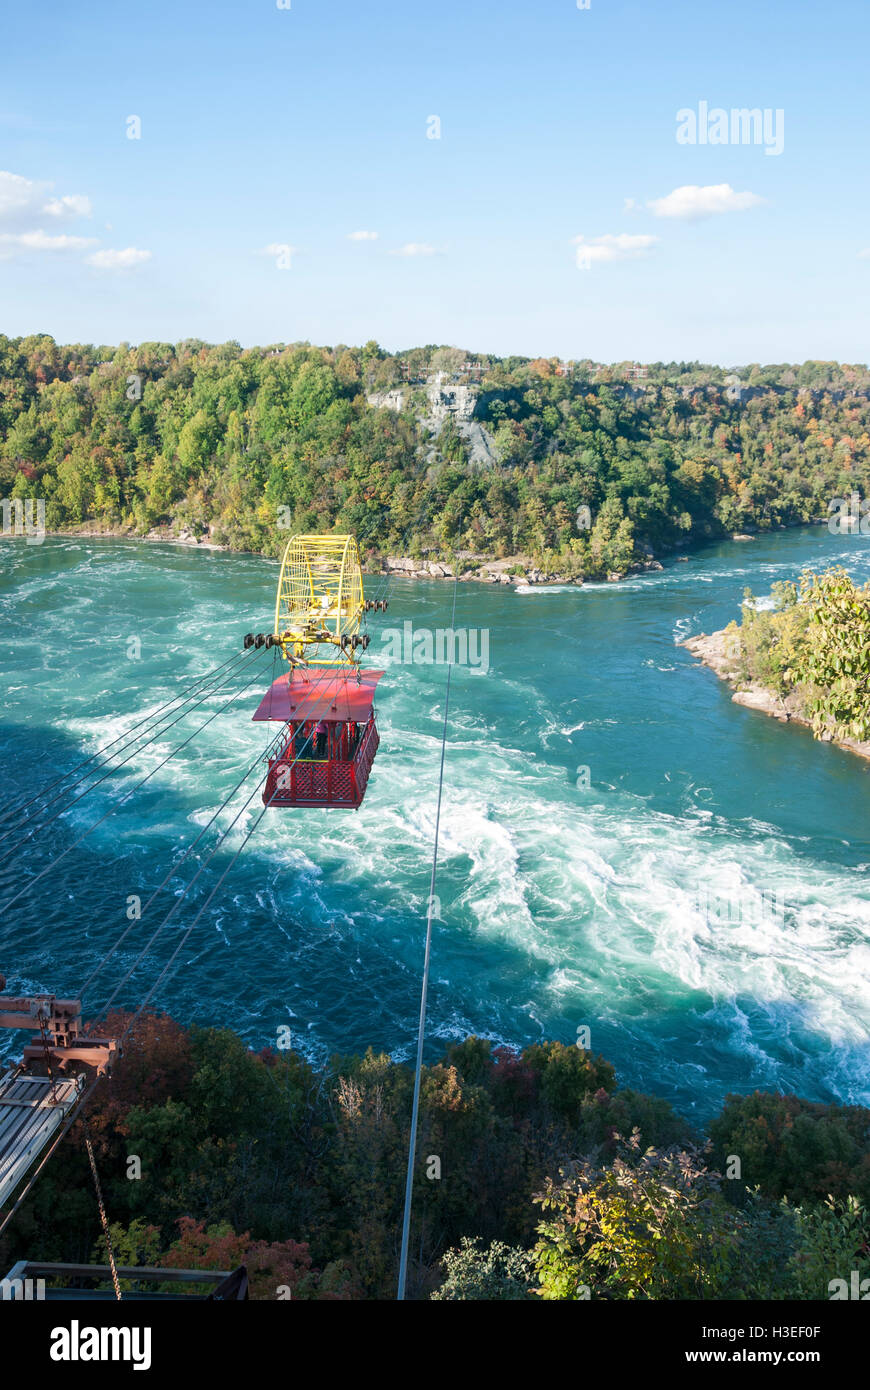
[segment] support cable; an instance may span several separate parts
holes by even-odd
[[[174,862],[161,882],[151,895],[141,910],[142,917],[159,894],[176,874],[200,841],[210,828],[263,758],[268,758],[283,736],[286,726],[285,724],[267,746],[264,752],[258,754],[256,758],[207,822],[179,860]],[[76,994],[76,998],[83,998],[87,990],[141,918],[132,921],[123,931],[102,959],[96,966]]]
[[[255,673],[241,688],[233,693],[226,702],[184,740],[167,754],[162,760],[123,797],[114,804],[75,841],[36,875],[15,895],[0,907],[0,916],[28,891],[62,859],[80,844],[102,823],[131,797],[133,793],[146,783],[173,757],[192,741],[198,733],[229,707],[253,682],[257,678]]]
[[[242,658],[236,657],[237,665],[223,676],[217,685],[210,686],[203,692],[196,692],[197,698],[188,710],[181,709],[172,713],[176,716],[162,728],[154,730],[146,741],[127,755],[121,762],[112,766],[74,798],[64,804],[48,820],[38,821],[37,817],[49,808],[43,806],[31,819],[25,822],[25,834],[0,857],[0,863],[4,862],[33,838],[33,834],[46,828],[69,810],[110,776],[167,733],[169,729],[228,684],[230,680],[247,661],[248,657],[246,652]],[[11,827],[0,839],[13,832]],[[85,774],[79,781],[85,780],[90,774]],[[64,795],[73,788],[66,788]],[[99,769],[93,768],[91,772]]]
[[[269,775],[267,770],[217,841],[170,911],[159,924],[133,964],[116,987],[107,1004],[101,1008],[95,1018],[108,1012],[120,991],[133,975],[143,959],[186,898],[187,894],[200,875],[208,866],[220,847]],[[277,784],[275,790],[244,839],[191,925],[182,936],[180,943],[167,965],[171,964],[223,880],[280,790]],[[164,970],[134,1016],[123,1036],[127,1034],[160,983]],[[310,734],[287,768],[292,767],[312,740],[314,734]]]
[[[427,915],[424,960],[422,978],[416,1061],[406,1181],[397,1297],[397,1301],[403,1301],[405,1297],[418,1120],[431,952],[432,926],[446,747],[451,678],[453,666],[452,661],[448,666],[446,683],[434,841]],[[453,609],[451,619],[451,630],[454,626],[456,602],[457,579],[454,575]]]
[[[164,979],[168,974],[174,962],[187,941],[200,918],[209,905],[246,845],[259,826],[280,788],[277,787],[248,832],[244,836],[243,840],[207,898],[189,926],[183,934],[177,946],[136,1012],[122,1035],[122,1040],[126,1037]]]
[[[52,782],[47,784],[27,800],[12,802],[0,817],[0,824],[23,811],[34,802],[50,795],[59,784],[110,750],[118,743],[139,735],[135,733],[153,720],[157,720],[159,715],[178,700],[185,702],[191,697],[196,686],[210,682],[229,666],[238,660],[237,652],[229,660],[205,675],[196,678],[181,692],[147,715],[130,729],[126,730]],[[53,755],[48,751],[39,756],[31,766],[36,765]],[[83,780],[91,773],[86,773],[78,780]],[[0,838],[12,833],[9,829]],[[65,793],[73,789],[67,786]]]
[[[127,1037],[138,1019],[153,997],[160,984],[166,977],[201,916],[210,904],[221,885],[246,845],[259,826],[266,812],[277,794],[279,788],[277,787],[250,829],[245,835],[240,845],[191,924],[184,933],[169,960],[163,968],[154,983],[130,1021],[122,1037]],[[11,1209],[0,1222],[0,1236],[21,1206],[41,1173],[46,1166],[74,1122],[79,1113],[83,1111],[99,1081],[99,1077],[95,1077],[86,1086],[59,1129],[50,1146],[43,1155],[39,1163],[28,1179]],[[425,1016],[426,991],[428,983],[428,967],[430,955],[432,911],[433,905],[433,892],[430,892],[429,911],[427,915],[427,935],[425,969],[423,988],[423,994],[421,1000],[421,1019],[420,1032],[418,1040],[418,1063],[415,1081],[414,1116],[414,1122],[412,1130],[412,1151],[409,1155],[409,1165],[408,1180],[406,1192],[406,1224],[409,1229],[410,1211],[410,1194],[412,1185],[413,1169],[413,1146],[415,1142],[416,1120],[419,1102],[419,1088],[422,1054],[422,1041]],[[435,834],[435,847],[430,888],[434,891],[435,876],[437,860],[437,852],[445,751],[446,745],[446,730],[449,699],[450,680],[452,669],[452,663],[448,668],[445,706],[444,727],[442,734],[442,742],[438,800]],[[380,593],[392,591],[397,576],[393,573],[388,573],[380,587]],[[117,1297],[120,1298],[120,1291],[114,1266],[114,1259],[109,1237],[107,1232],[107,1240],[110,1252],[110,1264],[112,1265]],[[201,725],[200,729],[205,727],[217,714],[222,712],[242,691],[238,691],[224,706]],[[407,1249],[407,1231],[403,1229],[403,1264],[406,1265]],[[455,614],[457,581],[458,575],[454,574],[453,612]],[[75,844],[79,843],[107,816],[104,816],[92,826]],[[183,747],[191,739],[187,739],[169,754],[165,762]],[[0,915],[22,894],[20,893],[0,909]],[[295,755],[290,766],[297,760],[312,736],[310,735],[300,752]],[[221,841],[219,840],[206,862],[210,862]],[[47,870],[43,870],[27,887],[32,886],[32,882],[36,882]],[[402,1281],[399,1297],[404,1297],[404,1277]],[[97,1185],[98,1179],[95,1169],[95,1165],[91,1165]],[[85,760],[79,767],[83,766],[97,755],[91,755],[91,758]],[[268,777],[268,773],[257,783],[258,787]],[[409,526],[403,539],[403,544],[411,530]],[[157,772],[164,763],[160,763],[153,771]],[[14,806],[6,815],[14,814]],[[114,740],[107,748],[111,747],[118,740]],[[217,673],[223,668],[218,668],[212,675]],[[7,817],[0,817],[0,823]],[[248,773],[241,781],[247,780]],[[173,699],[168,704],[174,703]],[[251,801],[251,796],[246,805]],[[247,685],[241,689],[247,689]],[[111,814],[111,810],[105,814]],[[84,1125],[84,1113],[82,1119]]]
[[[202,871],[206,868],[240,815],[241,810],[219,838],[194,876],[189,882],[171,911],[159,925],[128,972],[116,987],[107,1003],[102,1006],[93,1017],[90,1025],[92,1028],[99,1018],[105,1016],[122,988],[126,984],[165,926],[183,902],[188,892]],[[190,847],[179,863],[173,865],[161,884],[146,904],[146,909],[172,876],[176,873],[180,863],[183,863],[198,841],[231,799],[234,794],[251,773],[254,768],[250,768],[233,791]],[[80,992],[80,997],[96,975],[134,927],[135,923],[131,923],[124,931],[103,960],[88,979]],[[287,765],[287,771],[299,760],[306,747],[312,742],[313,732],[306,739],[291,761]],[[395,575],[387,575],[380,591],[390,594],[395,582]],[[312,683],[312,690],[331,673],[331,669],[325,666]],[[286,728],[286,723],[262,756],[268,757],[272,747],[281,739]],[[277,788],[264,809],[268,809],[277,793]],[[241,809],[244,810],[253,798],[253,792]],[[267,778],[268,772],[257,784],[255,791]],[[263,818],[261,812],[256,824]],[[454,612],[455,610],[455,594],[454,596]],[[243,844],[247,842],[247,837]]]
[[[122,1301],[122,1295],[115,1262],[110,1230],[94,1155],[90,1133],[86,1118],[82,1114],[82,1122],[87,1153],[95,1187],[100,1217],[107,1249],[112,1280],[117,1301]]]
[[[93,1015],[90,1026],[107,1013],[118,994],[161,933],[164,927],[182,904],[194,883],[210,862],[240,816],[250,803],[259,788],[268,777],[268,771],[260,778],[251,794],[225,831],[221,834],[193,877],[187,884],[172,909],[158,926],[130,969],[115,989],[108,1002]],[[277,734],[249,768],[185,853],[181,860],[174,864],[146,904],[146,909],[192,851],[195,846],[260,762],[269,757],[273,749],[280,743],[288,727],[286,721]],[[131,923],[122,933],[111,949],[89,977],[82,989],[81,994],[133,928],[136,923]],[[299,760],[314,736],[312,731],[287,765],[287,771]],[[325,667],[311,684],[313,689],[331,673],[330,668]],[[266,807],[270,806],[279,788],[277,787]]]

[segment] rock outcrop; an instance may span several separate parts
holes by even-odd
[[[464,552],[459,557],[459,565],[455,568],[445,561],[428,561],[406,556],[389,556],[380,561],[370,561],[368,568],[384,575],[397,575],[417,579],[454,578],[457,567],[459,581],[474,581],[507,586],[561,584],[582,584],[583,579],[555,574],[547,576],[525,556],[514,556],[499,560],[491,560]],[[464,561],[467,568],[460,568]]]

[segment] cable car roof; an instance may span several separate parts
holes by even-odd
[[[328,723],[349,721],[366,722],[371,714],[376,685],[385,672],[373,670],[327,673],[321,668],[307,672],[294,668],[290,673],[282,675],[275,680],[252,717],[256,721],[299,721],[317,719]]]

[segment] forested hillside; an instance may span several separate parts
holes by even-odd
[[[708,1145],[664,1100],[619,1087],[612,1066],[602,1057],[552,1041],[518,1051],[469,1036],[423,1071],[409,1294],[444,1299],[827,1299],[836,1293],[830,1281],[870,1277],[870,1111],[763,1093],[730,1097],[710,1127]],[[118,1264],[227,1270],[245,1261],[256,1299],[390,1299],[395,1293],[413,1072],[384,1054],[336,1058],[321,1072],[290,1051],[251,1053],[231,1030],[183,1029],[169,1018],[145,1013],[125,1041],[125,1056],[88,1104],[88,1117]],[[19,1258],[106,1262],[80,1118],[0,1244],[3,1269]],[[104,1020],[111,1034],[125,1030],[129,1014]]]
[[[794,524],[825,516],[830,499],[870,485],[870,374],[865,368],[818,362],[740,369],[740,377],[696,363],[603,367],[586,360],[569,366],[553,360],[469,358],[457,349],[427,347],[392,356],[370,341],[363,348],[296,345],[243,349],[237,344],[58,345],[48,336],[0,340],[0,497],[44,497],[49,530],[86,525],[133,534],[184,527],[233,548],[278,552],[288,531],[354,531],[367,553],[448,556],[460,549],[493,559],[523,553],[548,573],[595,576],[624,571],[654,554],[737,530]],[[440,370],[446,382],[467,382],[473,395],[473,417],[493,443],[491,462],[473,459],[461,426],[449,409],[433,434],[426,419],[427,379]],[[366,396],[393,391],[393,407],[370,404]]]

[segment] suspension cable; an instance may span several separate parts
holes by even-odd
[[[244,848],[257,829],[280,788],[277,785],[275,790],[249,830],[245,835],[241,843],[191,923],[182,935],[174,951],[122,1034],[122,1039],[126,1037],[164,979],[192,932],[200,918],[209,905]]]
[[[76,994],[76,998],[82,998],[97,976],[122,944],[126,938],[163,889],[176,874],[235,794],[255,769],[263,757],[268,757],[283,736],[286,725],[281,728],[262,753],[258,753],[256,758],[217,809],[189,846],[180,859],[174,862],[163,879],[142,908],[140,918],[132,920],[101,960],[94,968]]]
[[[44,787],[27,800],[19,802],[13,800],[0,817],[0,824],[24,810],[33,802],[49,795],[58,784],[106,753],[119,742],[133,737],[136,731],[158,717],[161,712],[183,697],[185,703],[197,686],[204,682],[209,682],[237,660],[239,654],[235,653],[231,658],[207,674],[197,677],[181,692],[147,715],[130,729],[123,732],[110,742],[58,777],[55,782],[46,783]],[[52,755],[46,751],[35,760],[36,765]],[[4,838],[11,831],[6,831],[0,839]],[[69,786],[66,791],[73,790]]]
[[[432,926],[445,760],[452,663],[448,663],[441,745],[435,828],[427,917],[417,1044],[417,1051],[405,1191],[397,1301],[403,1301],[405,1297],[417,1132],[431,952]],[[454,626],[457,586],[457,579],[454,575],[453,608],[451,619],[451,630]]]
[[[118,802],[114,804],[75,841],[29,881],[21,890],[0,907],[0,916],[31,888],[62,859],[80,844],[103,822],[153,776],[173,757],[192,741],[197,734],[223,712],[257,679],[256,672],[241,688],[233,693],[226,702],[184,740],[167,754],[158,764],[127,793]]]
[[[193,878],[188,883],[183,892],[169,913],[158,926],[136,960],[119,983],[108,1001],[93,1018],[94,1022],[100,1017],[106,1014],[122,988],[128,982],[140,963],[184,900],[193,884],[214,857],[224,840],[230,832],[242,813],[250,803],[259,787],[268,778],[268,771],[259,781],[245,803],[219,838]],[[132,1026],[159,985],[165,971],[176,957],[202,913],[205,909],[240,853],[262,820],[266,810],[270,807],[279,789],[277,786],[272,795],[238,849],[191,925],[184,934],[181,941],[160,976],[135,1015],[128,1028]],[[312,731],[287,766],[289,770],[301,756],[305,749],[311,742],[314,736]],[[391,593],[397,575],[390,573],[384,577],[384,582],[381,586],[381,592]],[[312,684],[313,688],[330,673],[329,668],[325,668]],[[457,578],[454,574],[453,612],[455,616],[456,591]],[[246,773],[242,781],[245,781],[250,773]],[[126,937],[129,928],[122,934]]]
[[[267,781],[269,773],[268,768],[266,773],[259,779],[247,799],[237,812],[233,819],[220,836],[199,868],[169,912],[159,924],[133,964],[116,987],[109,1000],[94,1017],[94,1021],[102,1015],[106,1014],[121,990],[135,972],[139,965],[182,904],[193,885],[215,856],[221,845],[230,833],[240,817],[250,804],[263,782]],[[244,838],[241,845],[204,905],[206,907],[231,866],[272,803],[280,788],[277,784],[275,789],[248,835]],[[312,742],[314,735],[312,731],[287,766],[288,770],[294,766],[307,746]],[[182,940],[186,940],[192,927],[199,919],[203,907]],[[317,680],[323,680],[329,668],[324,668],[324,672]],[[143,1004],[133,1019],[142,1011]],[[156,983],[147,999],[156,988]],[[245,781],[250,773],[246,773]]]
[[[100,1017],[106,1015],[120,992],[135,972],[139,965],[183,903],[194,884],[211,862],[223,842],[230,833],[240,817],[250,804],[262,784],[268,776],[268,771],[256,783],[254,789],[215,843],[170,910],[158,925],[136,959],[118,983],[107,1002],[92,1015],[92,1027]],[[250,768],[241,781],[245,781],[254,769]],[[235,793],[236,788],[224,804],[224,807]]]
[[[115,1293],[116,1301],[122,1301],[122,1295],[116,1267],[110,1229],[108,1221],[89,1129],[86,1118],[82,1114],[82,1122],[85,1140],[85,1144],[93,1178],[101,1223],[108,1253],[110,1270]]]
[[[198,696],[188,710],[181,709],[175,712],[175,717],[161,728],[154,730],[145,742],[131,752],[119,763],[112,766],[74,798],[64,804],[48,819],[41,821],[37,819],[48,807],[44,807],[35,813],[31,820],[25,822],[25,834],[0,857],[1,864],[11,857],[37,833],[43,830],[68,811],[110,776],[167,733],[169,729],[228,684],[230,680],[246,662],[249,654],[245,653],[243,657],[236,657],[234,667],[222,677],[218,684],[207,687],[203,692],[195,692]],[[11,833],[11,828],[0,839]],[[65,789],[64,795],[74,788]],[[85,780],[89,773],[78,780]],[[133,742],[142,735],[137,735]],[[91,772],[99,769],[93,768]]]

